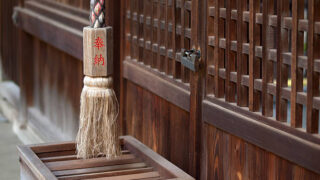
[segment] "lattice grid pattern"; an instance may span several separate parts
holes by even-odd
[[[206,95],[225,99],[228,102],[234,102],[237,106],[246,107],[251,111],[260,113],[264,116],[273,118],[279,121],[286,122],[295,128],[302,128],[311,133],[319,133],[319,111],[320,107],[319,86],[320,58],[320,10],[320,1],[314,0],[263,0],[259,1],[253,0],[207,0],[207,58]]]
[[[189,84],[190,80],[190,71],[182,66],[180,60],[181,52],[185,49],[190,49],[191,27],[191,0],[127,0],[126,5],[126,50],[125,55],[133,60],[144,63],[144,65],[149,66],[175,79],[179,82]]]

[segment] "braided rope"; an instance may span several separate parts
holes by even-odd
[[[91,10],[90,13],[90,23],[91,27],[96,28],[105,27],[105,0],[91,0],[90,3]]]

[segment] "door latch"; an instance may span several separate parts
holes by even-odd
[[[199,70],[200,62],[200,56],[201,58],[200,50],[190,49],[192,50],[185,50],[182,54],[181,63],[186,67],[192,71],[197,72]]]

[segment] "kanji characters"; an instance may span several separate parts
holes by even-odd
[[[100,65],[104,66],[104,56],[103,58],[102,54],[97,55],[99,54],[97,54],[94,59],[94,65]],[[100,48],[104,47],[104,43],[102,39],[99,37],[95,40],[94,45],[94,47],[98,49],[99,51],[100,49]]]
[[[102,55],[100,53],[100,56],[96,55],[94,61],[94,65],[100,65],[101,62],[103,64],[101,64],[103,67],[104,63],[104,59]]]
[[[103,40],[99,37],[95,40],[94,45],[95,43],[94,47],[98,48],[99,51],[100,49],[100,48],[104,47],[104,45]]]

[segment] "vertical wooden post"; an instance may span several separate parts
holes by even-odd
[[[315,21],[319,21],[320,19],[320,12],[319,14],[320,2],[317,0],[309,0],[308,3],[308,68],[307,77],[308,81],[307,86],[307,124],[306,128],[307,132],[312,133],[318,133],[319,114],[318,110],[314,109],[313,105],[313,101],[314,97],[319,95],[319,76],[314,70],[314,64],[315,58],[319,58],[320,57],[320,53],[318,49],[320,44],[320,40],[319,36],[314,34],[315,26]]]
[[[299,19],[303,19],[304,17],[304,0],[293,0],[292,3],[292,34],[291,38],[292,42],[292,46],[291,53],[292,51],[291,66],[291,99],[290,97],[291,103],[291,126],[296,128],[298,127],[302,127],[302,105],[298,104],[297,101],[297,93],[302,91],[303,89],[303,69],[299,68],[298,65],[298,57],[303,54],[303,32],[300,32],[298,28]]]
[[[115,90],[117,98],[120,99],[120,93],[119,95],[120,89],[120,51],[120,47],[121,41],[119,41],[121,32],[120,25],[122,16],[120,16],[121,11],[120,10],[120,6],[121,2],[119,1],[109,0],[105,0],[106,12],[105,18],[106,26],[111,26],[113,30],[113,40],[114,38],[113,45],[113,70],[114,68],[113,75],[113,81],[114,79],[113,89]]]
[[[234,95],[234,91],[232,94],[232,91],[230,79],[231,65],[232,67],[231,61],[232,63],[231,56],[231,15],[231,0],[226,0],[226,10],[225,29],[225,71],[226,69],[225,74],[226,78],[225,83],[225,91],[226,93],[225,98],[227,102],[233,101],[232,95],[233,97]]]
[[[215,7],[214,22],[214,26],[215,46],[214,50],[215,74],[215,97],[220,98],[224,96],[224,89],[223,84],[224,80],[219,77],[219,70],[223,63],[223,58],[221,61],[220,58],[224,56],[222,56],[222,51],[219,46],[220,35],[223,29],[221,29],[223,26],[220,21],[220,7],[222,3],[220,1],[222,0],[215,0],[214,7]]]
[[[277,44],[277,74],[276,95],[276,119],[279,121],[283,121],[281,122],[287,121],[287,100],[282,97],[282,89],[288,86],[287,80],[288,82],[288,69],[287,65],[283,64],[283,52],[288,51],[288,30],[284,29],[282,26],[282,19],[285,17],[289,16],[289,1],[287,0],[283,0],[281,1],[277,1],[277,34],[276,38]]]
[[[247,56],[243,54],[243,42],[246,42],[248,38],[247,35],[247,25],[243,20],[243,11],[245,11],[247,4],[247,3],[242,0],[238,0],[237,3],[237,54],[237,105],[240,106],[247,106],[248,98],[248,88],[244,86],[241,84],[242,80],[242,76],[247,73]]]
[[[28,34],[21,29],[19,29],[18,32],[18,69],[19,75],[20,97],[20,103],[21,101],[19,108],[19,119],[16,125],[20,128],[24,128],[25,127],[27,123],[28,111],[28,106],[32,105],[33,97],[33,67],[33,45],[32,47],[33,41],[32,36]],[[24,7],[24,0],[20,0],[19,5],[20,7]]]
[[[203,87],[205,80],[204,76],[205,72],[205,68],[200,68],[199,72],[191,72],[190,70],[191,75],[190,80],[190,111],[189,138],[190,142],[189,147],[189,173],[198,180],[200,177],[200,173],[199,166],[200,168],[201,132],[202,125],[201,116],[201,108],[203,96]],[[204,40],[201,36],[202,34],[200,20],[203,16],[200,15],[202,4],[198,1],[192,1],[191,4],[191,40],[190,44],[191,48],[204,50],[205,46],[201,47],[204,43],[200,43]],[[200,64],[204,64],[203,62],[206,56],[206,52],[204,51],[201,54],[202,59]]]
[[[268,93],[268,83],[273,83],[273,63],[270,61],[269,56],[269,50],[274,47],[273,46],[273,38],[272,27],[270,27],[269,22],[269,15],[273,14],[274,12],[274,1],[272,0],[263,0],[263,14],[262,35],[262,86],[262,115],[269,117],[273,116],[273,97],[272,95]]]
[[[256,46],[255,31],[256,31],[255,27],[256,19],[256,3],[260,3],[258,1],[254,0],[250,0],[249,3],[250,18],[249,25],[249,70],[249,110],[252,111],[256,111],[257,109],[257,107],[255,101],[254,82],[254,71],[257,69],[254,69],[255,60],[256,56],[255,50]]]

